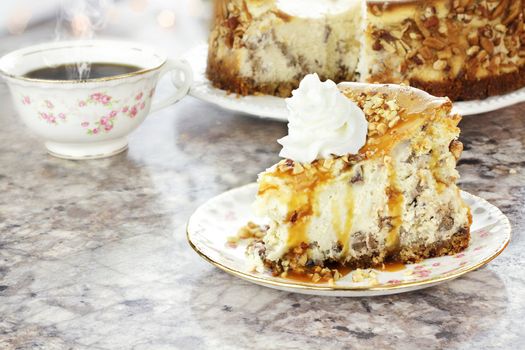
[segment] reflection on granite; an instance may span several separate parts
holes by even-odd
[[[274,141],[286,133],[285,124],[251,118],[222,110],[189,97],[173,108],[151,116],[131,137],[129,151],[109,159],[79,162],[55,159],[47,155],[42,145],[22,124],[13,111],[4,85],[0,85],[2,151],[0,160],[0,349],[238,349],[255,348],[278,349],[315,348],[331,349],[350,348],[403,349],[438,348],[524,348],[523,321],[525,317],[525,241],[522,236],[525,228],[525,104],[480,116],[466,117],[462,123],[465,152],[459,166],[462,188],[495,203],[509,216],[514,230],[513,240],[506,251],[486,267],[457,280],[418,292],[385,297],[346,299],[296,295],[252,285],[215,269],[192,252],[185,239],[185,223],[195,208],[207,199],[228,189],[254,181],[257,173],[277,161],[279,145]]]

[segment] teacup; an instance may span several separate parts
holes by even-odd
[[[186,95],[192,82],[192,72],[188,63],[182,60],[173,60],[145,45],[122,41],[104,40],[56,42],[32,46],[12,52],[0,58],[0,72],[6,79],[16,109],[26,125],[45,141],[45,145],[50,154],[61,158],[76,159],[99,158],[113,155],[127,149],[127,135],[140,125],[150,111],[156,111],[177,102]],[[85,80],[55,80],[30,78],[23,75],[40,68],[68,64],[75,64],[79,62],[103,62],[141,67],[131,73]],[[152,101],[159,78],[169,72],[176,90],[168,97],[160,101]]]

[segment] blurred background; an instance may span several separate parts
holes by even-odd
[[[161,47],[170,55],[177,56],[190,48],[206,41],[211,15],[211,1],[207,0],[37,0],[0,0],[0,33],[1,47],[4,52],[23,46],[41,42],[57,40],[114,37],[133,40]]]

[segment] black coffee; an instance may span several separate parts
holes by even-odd
[[[65,64],[57,66],[40,68],[24,74],[24,77],[37,79],[50,80],[83,80],[101,78],[131,73],[141,70],[142,68],[138,66],[110,63],[101,63],[97,62],[83,65],[71,64]]]

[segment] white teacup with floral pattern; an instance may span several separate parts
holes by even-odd
[[[140,125],[151,110],[155,111],[177,102],[186,95],[192,82],[192,72],[188,62],[171,59],[144,45],[122,41],[104,40],[80,41],[56,42],[32,46],[9,53],[0,59],[0,72],[6,79],[17,111],[27,126],[44,139],[46,147],[51,154],[62,158],[79,159],[106,157],[119,153],[127,148],[127,135]],[[46,80],[28,78],[23,75],[36,69],[79,62],[103,62],[136,66],[142,68],[132,73],[82,81]],[[176,90],[172,95],[161,101],[152,101],[159,78],[164,74],[169,72]]]

